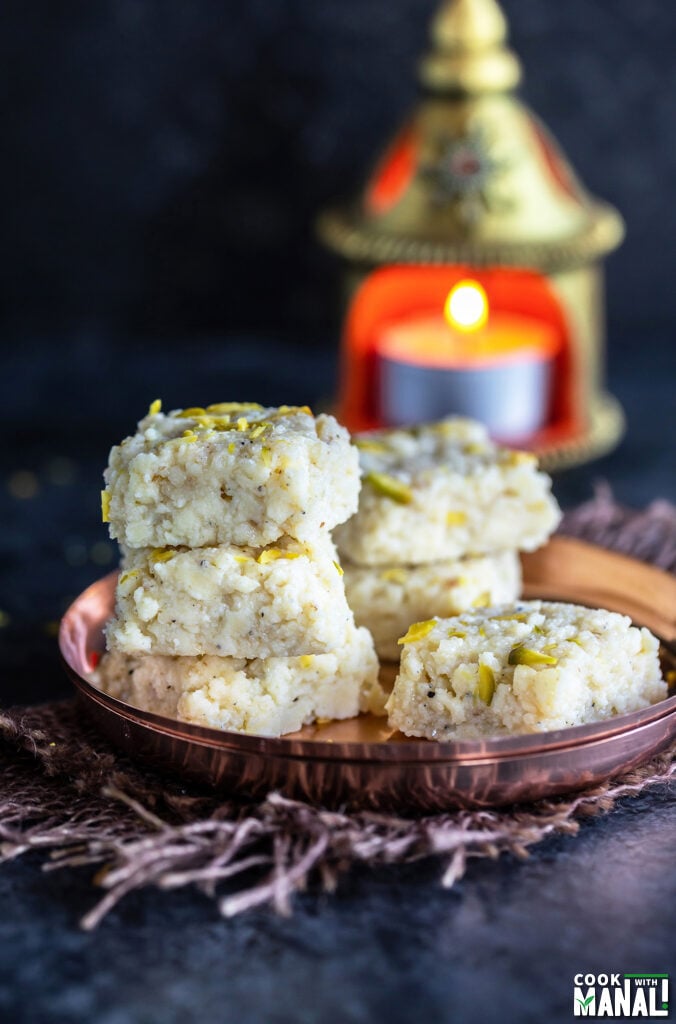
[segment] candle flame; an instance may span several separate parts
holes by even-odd
[[[464,332],[473,332],[478,330],[486,324],[488,316],[488,302],[485,290],[477,281],[467,279],[459,282],[452,288],[447,297],[444,308],[444,315],[450,326]]]

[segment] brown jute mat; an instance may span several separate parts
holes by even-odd
[[[502,852],[526,858],[529,848],[553,833],[576,833],[582,818],[611,810],[618,798],[639,794],[650,786],[667,783],[675,772],[676,746],[635,771],[583,793],[530,805],[491,811],[462,811],[411,818],[365,812],[336,813],[271,794],[258,805],[225,800],[194,788],[187,788],[143,770],[113,750],[90,725],[72,699],[36,707],[12,709],[0,715],[0,862],[32,850],[44,852],[44,870],[83,865],[97,866],[91,873],[101,897],[82,921],[83,928],[93,929],[111,908],[127,894],[146,886],[171,889],[191,884],[217,899],[220,912],[228,917],[266,902],[282,913],[290,912],[293,893],[309,883],[329,891],[336,887],[340,874],[359,862],[374,867],[435,857],[440,865],[441,885],[450,887],[463,875],[468,858],[497,858]],[[607,490],[600,490],[594,499],[565,516],[561,531],[631,554],[673,571],[676,567],[676,508],[661,500],[640,513],[617,506]]]

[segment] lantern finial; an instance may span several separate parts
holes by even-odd
[[[432,49],[421,61],[420,76],[424,86],[434,92],[446,92],[477,95],[489,92],[503,92],[511,90],[519,83],[521,76],[520,64],[513,52],[506,46],[507,24],[504,15],[496,0],[445,0],[432,23]]]

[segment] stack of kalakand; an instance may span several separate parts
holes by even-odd
[[[374,432],[353,438],[360,455],[362,482],[358,512],[333,533],[343,560],[348,601],[359,624],[371,630],[381,659],[398,660],[398,641],[412,622],[453,615],[473,607],[482,607],[517,599],[522,585],[518,551],[531,551],[540,546],[557,526],[561,514],[551,492],[550,477],[539,471],[533,455],[500,447],[490,440],[483,425],[467,419],[451,419],[427,425]]]
[[[384,697],[377,681],[378,665],[369,631],[355,626],[330,530],[356,511],[360,486],[358,456],[345,430],[329,415],[314,417],[307,407],[264,408],[254,403],[230,403],[163,413],[156,401],[133,435],[111,450],[102,500],[104,516],[124,555],[117,587],[115,616],[106,629],[107,648],[96,677],[107,693],[140,707],[197,724],[263,735],[281,735],[316,720],[352,717],[360,711],[383,712]]]

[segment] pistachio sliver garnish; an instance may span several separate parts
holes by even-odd
[[[246,411],[259,411],[264,408],[258,403],[225,402],[209,405],[206,410],[201,410],[201,413],[205,411],[210,414],[221,415],[228,415],[232,413]]]
[[[271,428],[272,424],[268,422],[264,421],[260,421],[253,426],[250,433],[250,438],[255,439],[263,435],[267,431]]]
[[[197,416],[202,416],[206,415],[206,410],[201,407],[190,407],[180,411],[176,414],[177,418],[193,418]]]
[[[392,567],[380,572],[380,579],[384,580],[384,581],[402,585],[406,583],[409,575],[405,569],[398,567]]]
[[[513,450],[505,454],[502,461],[503,461],[512,466],[533,464],[537,462],[537,457],[531,453],[517,450]]]
[[[155,415],[161,412],[162,406],[162,402],[160,399],[156,399],[150,404],[148,412],[149,415]]]
[[[460,511],[450,511],[446,513],[446,526],[455,526],[464,525],[467,520],[467,513]]]
[[[282,559],[292,560],[300,557],[300,552],[285,551],[273,548],[267,548],[262,551],[256,560],[259,564],[264,565],[277,560]]]
[[[401,504],[408,504],[413,500],[413,495],[409,486],[402,481],[385,473],[373,472],[368,472],[364,478],[364,482],[371,485],[377,493],[394,501]]]
[[[517,644],[510,652],[508,658],[508,664],[513,666],[522,665],[531,667],[541,665],[554,665],[558,664],[558,658],[536,650],[526,647],[522,644]]]
[[[168,561],[174,557],[177,552],[170,548],[158,548],[152,550],[148,559],[150,564],[154,564]]]
[[[361,451],[370,452],[376,454],[385,454],[388,452],[388,448],[383,442],[379,441],[362,438],[353,439],[353,445]]]
[[[405,635],[398,639],[397,643],[401,645],[421,640],[431,632],[437,623],[437,619],[431,619],[412,624]]]
[[[111,497],[110,499],[110,494],[107,489],[101,491],[101,505],[102,523],[109,523],[110,505]]]
[[[490,705],[494,695],[496,687],[495,675],[490,666],[480,663],[478,669],[478,682],[477,695],[485,704]]]
[[[273,415],[273,418],[278,418],[284,416],[300,414],[311,416],[313,415],[311,408],[307,405],[303,406],[293,406],[283,405],[278,407],[276,411]]]

